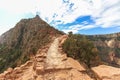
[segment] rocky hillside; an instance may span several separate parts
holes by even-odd
[[[106,64],[118,67],[120,67],[120,33],[107,35],[102,35],[86,36],[87,38],[83,36],[79,35],[74,36],[74,37],[70,35],[63,35],[64,33],[55,29],[49,25],[45,22],[37,15],[35,18],[28,19],[24,19],[17,23],[16,26],[5,33],[1,36],[0,37],[0,80],[118,80],[120,77],[120,68],[111,67],[109,66],[103,65],[95,64],[100,62],[100,64],[101,64],[101,60]],[[66,47],[62,47],[66,41],[67,47]],[[68,57],[68,53],[67,52],[69,52],[71,56]],[[94,64],[96,67],[90,66]],[[101,59],[99,62],[99,55]],[[64,48],[65,48],[66,52],[64,50]],[[99,49],[99,54],[98,52]],[[72,58],[69,57],[74,57]]]
[[[8,68],[9,67],[15,67],[20,65],[24,63],[28,60],[29,60],[31,55],[35,55],[36,51],[47,44],[51,42],[54,38],[59,36],[63,34],[63,33],[55,29],[49,25],[45,22],[37,15],[36,17],[29,19],[23,19],[19,22],[16,25],[16,26],[5,33],[1,36],[0,37],[0,72],[1,72]]]
[[[67,36],[66,35],[54,39],[54,41],[52,43],[45,46],[38,50],[36,55],[31,56],[30,60],[28,61],[24,64],[19,67],[14,68],[8,68],[6,72],[5,70],[4,73],[0,74],[0,80],[118,80],[120,77],[120,70],[119,68],[115,68],[103,65],[97,67],[93,67],[92,70],[94,71],[87,71],[89,70],[82,65],[84,64],[80,64],[77,60],[72,59],[74,58],[67,57],[65,53],[62,51],[61,44],[66,40]],[[107,74],[108,73],[110,74]]]
[[[10,68],[6,71],[4,73],[0,74],[0,80],[78,80],[83,79],[88,80],[92,80],[92,78],[91,78],[87,75],[88,74],[83,72],[85,72],[85,68],[80,65],[77,61],[71,58],[68,58],[65,54],[61,52],[61,48],[59,46],[61,45],[58,45],[62,42],[61,37],[57,38],[56,38],[51,45],[48,45],[41,49],[39,49],[36,55],[31,57],[31,60],[27,61],[24,65],[22,65],[19,67],[13,68],[15,69]]]
[[[95,45],[98,49],[100,54],[99,54],[103,62],[105,62],[105,64],[114,66],[119,67],[120,67],[120,33],[116,33],[114,34],[100,35],[96,35],[92,36],[94,35],[90,36],[87,36],[87,38],[93,41]]]

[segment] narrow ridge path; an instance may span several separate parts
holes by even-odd
[[[51,43],[51,45],[46,46],[38,50],[36,55],[32,57],[30,61],[28,61],[24,64],[19,67],[14,68],[16,69],[9,70],[5,72],[1,75],[0,76],[0,80],[94,80],[90,78],[86,73],[81,73],[86,70],[78,61],[66,56],[66,54],[65,54],[60,51],[60,47],[59,47],[65,38],[60,38],[63,36],[59,37],[54,39],[53,43]]]
[[[59,52],[58,50],[59,40],[57,37],[51,45],[49,49],[48,50],[47,54],[46,58],[47,56],[46,63],[49,65],[47,66],[54,67],[60,64],[62,60],[62,58],[61,60],[62,56]]]

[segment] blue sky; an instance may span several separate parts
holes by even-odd
[[[71,31],[74,33],[87,34],[91,35],[92,34],[107,34],[111,33],[120,32],[120,0],[0,0],[0,35],[16,25],[17,22],[24,18],[31,18],[35,16],[37,11],[38,13],[39,11],[39,16],[45,21],[52,26],[67,33],[67,32]]]

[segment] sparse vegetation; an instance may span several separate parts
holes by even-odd
[[[46,23],[47,22],[42,21],[38,16],[32,19],[24,19],[19,22],[15,27],[15,28],[12,29],[5,33],[3,38],[4,40],[5,41],[1,44],[0,45],[0,72],[2,72],[9,67],[15,67],[20,65],[24,63],[28,60],[29,60],[29,55],[33,54],[34,55],[35,55],[38,49],[52,41],[52,37],[58,36],[64,34],[64,33],[57,30],[50,26]]]
[[[64,42],[63,47],[64,52],[67,53],[68,56],[78,60],[79,62],[83,62],[89,66],[87,67],[90,67],[98,64],[99,59],[98,54],[98,50],[97,49],[92,42],[88,40],[85,36],[81,36],[80,34],[72,34],[70,31],[69,36],[69,38]]]
[[[93,41],[94,45],[96,46],[99,51],[99,55],[100,57],[102,62],[108,65],[116,67],[120,67],[120,64],[117,64],[116,60],[115,59],[118,58],[120,59],[120,45],[119,47],[120,43],[120,33],[115,33],[113,34],[99,35],[93,35],[89,36],[91,35],[87,36],[89,35],[86,36],[87,38],[88,39],[92,41]],[[115,41],[116,42],[112,45],[115,47],[110,48],[112,47],[109,47],[107,43],[112,40],[114,39]],[[114,52],[115,57],[114,55],[114,59],[113,61],[110,60],[110,54],[112,52]]]

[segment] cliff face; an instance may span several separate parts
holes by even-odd
[[[54,37],[61,36],[59,35],[65,34],[55,29],[49,25],[41,19],[40,20],[39,16],[34,17],[36,18],[26,19],[22,19],[20,22],[16,24],[16,26],[5,33],[1,36],[0,37],[0,66],[1,64],[0,68],[0,72],[1,72],[8,68],[9,67],[13,67],[18,66],[30,59],[30,55],[34,55],[38,49],[42,47],[43,46],[44,46],[52,41]]]
[[[96,47],[98,48],[102,61],[109,65],[116,66],[116,67],[120,67],[120,33],[115,33],[115,34],[101,35],[88,36],[87,35],[88,39],[92,40]]]

